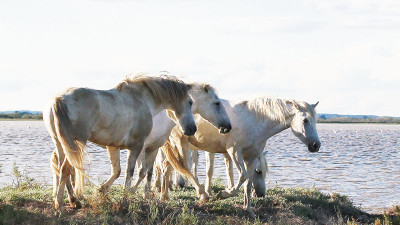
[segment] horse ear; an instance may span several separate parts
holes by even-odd
[[[205,84],[203,86],[204,91],[207,93],[209,92],[209,87],[210,89],[209,85]]]
[[[299,111],[300,111],[299,107],[295,101],[293,101],[293,106]]]
[[[318,102],[312,105],[314,107],[312,108],[316,108],[316,107],[319,103],[319,101],[316,101]]]
[[[186,82],[186,86],[187,90],[191,90],[194,86],[193,84],[187,84]]]

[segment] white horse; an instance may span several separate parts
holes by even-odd
[[[254,192],[257,197],[264,197],[266,188],[265,184],[265,180],[268,169],[268,165],[265,156],[266,151],[264,154],[260,155],[256,162],[256,165],[254,170],[253,179],[252,178]],[[211,195],[211,188],[212,178],[214,171],[215,153],[205,151],[206,165],[206,175],[205,190],[207,194]],[[233,172],[233,163],[228,153],[224,153],[224,158],[226,169],[228,189],[232,189],[234,185]],[[198,160],[194,159],[192,163],[198,163]],[[199,154],[194,154],[195,156]],[[197,174],[194,175],[197,177]],[[192,166],[195,167],[197,166]]]
[[[173,129],[170,138],[162,148],[170,164],[184,176],[191,176],[190,172],[185,166],[185,162],[181,160],[187,152],[188,148],[196,150],[203,150],[215,153],[228,153],[232,159],[239,173],[239,179],[236,184],[232,189],[220,192],[218,196],[224,198],[236,195],[241,185],[245,182],[244,206],[251,216],[255,216],[250,204],[252,180],[257,158],[260,157],[268,139],[272,136],[290,127],[295,136],[299,138],[308,148],[309,152],[318,152],[321,145],[318,136],[316,128],[316,115],[315,108],[318,103],[311,105],[305,102],[275,98],[260,97],[252,100],[234,104],[225,100],[221,100],[231,120],[232,125],[232,129],[230,133],[225,135],[220,134],[201,117],[195,116],[196,123],[198,130],[194,136],[188,137],[183,134],[178,129]],[[163,184],[171,169],[168,163],[164,169]],[[167,191],[166,186],[162,184],[162,194],[163,198],[167,198]],[[203,187],[196,187],[197,184],[192,182],[196,189]]]
[[[261,155],[257,161],[253,177],[253,184],[254,194],[258,197],[264,197],[266,189],[265,181],[266,175],[268,171],[268,166],[267,162],[265,158],[265,151],[262,157]],[[206,175],[205,190],[210,197],[211,193],[211,182],[214,171],[214,167],[215,153],[204,151],[206,160]],[[157,158],[154,167],[155,174],[153,188],[155,190],[161,191],[161,172],[163,164],[166,159],[165,154],[161,151],[157,154]],[[188,165],[197,181],[198,181],[198,176],[197,169],[199,161],[199,150],[188,150]],[[232,160],[227,153],[223,153],[226,167],[227,181],[227,189],[231,189],[234,185]],[[174,179],[175,186],[182,188],[185,186],[185,181],[182,175],[175,173],[175,181]],[[172,187],[172,182],[170,182],[170,190]]]
[[[137,161],[137,166],[139,170],[137,179],[132,187],[132,192],[135,192],[142,180],[147,176],[144,193],[144,197],[147,198],[150,188],[153,166],[158,150],[168,138],[172,129],[176,126],[176,123],[167,116],[166,110],[164,110],[153,117],[153,127],[148,137],[146,138],[143,149],[140,154]],[[214,88],[207,84],[192,83],[189,93],[193,101],[192,110],[193,114],[199,114],[217,128],[223,133],[229,132],[231,128],[230,120],[225,110],[222,106]],[[99,192],[104,193],[108,192],[112,184],[119,176],[121,171],[119,155],[115,158],[113,152],[109,152],[112,176],[99,188]],[[126,170],[125,188],[129,188],[131,181],[132,175]],[[52,167],[55,174],[58,174],[57,161],[53,153],[52,163]],[[203,193],[198,193],[200,198],[202,198]],[[130,165],[129,158],[127,164]]]
[[[132,192],[135,192],[142,180],[147,176],[144,193],[144,197],[147,198],[150,188],[153,166],[158,150],[165,142],[168,138],[172,129],[176,126],[176,122],[170,119],[176,117],[173,115],[167,116],[167,111],[162,111],[153,118],[153,127],[149,135],[145,141],[142,152],[139,156],[137,163],[139,171],[138,176],[132,188]],[[193,100],[192,110],[193,114],[200,115],[214,127],[218,129],[220,133],[228,133],[231,129],[231,125],[230,120],[223,106],[222,106],[214,88],[207,84],[201,84],[193,83],[189,93]],[[119,164],[119,159],[110,158],[113,174],[107,182],[101,186],[100,191],[104,192],[108,191],[109,187],[116,178],[118,177],[120,169]],[[125,186],[125,188],[130,186],[132,175],[128,175],[128,170]],[[203,198],[205,194],[198,190],[198,197]],[[128,159],[128,164],[132,163]]]
[[[191,86],[171,76],[155,77],[137,76],[132,78],[127,78],[111,90],[97,90],[85,88],[71,88],[59,94],[44,111],[44,120],[47,129],[57,149],[57,158],[60,177],[54,176],[54,183],[53,192],[56,210],[63,212],[64,208],[63,203],[64,190],[66,183],[70,201],[71,207],[79,207],[80,203],[75,197],[69,179],[71,168],[75,168],[75,193],[79,196],[83,194],[84,178],[84,168],[83,151],[87,141],[106,146],[108,150],[114,157],[119,154],[119,148],[127,148],[129,161],[127,170],[133,174],[136,160],[142,149],[145,141],[152,129],[152,117],[165,109],[171,110],[186,135],[193,135],[196,131],[196,127],[191,109],[192,100],[188,94]]]

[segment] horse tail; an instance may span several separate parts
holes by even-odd
[[[189,179],[194,179],[193,175],[190,172],[184,165],[182,161],[182,159],[179,155],[179,151],[176,145],[173,145],[171,142],[171,136],[170,136],[161,148],[167,158],[169,162],[173,167],[173,168],[179,172],[184,176]],[[180,158],[181,160],[177,159]]]
[[[269,174],[268,166],[266,158],[267,157],[263,154],[261,154],[260,157],[260,162],[262,173],[263,180],[264,178],[265,180],[267,173]]]
[[[84,167],[83,150],[85,146],[85,142],[77,140],[78,139],[74,138],[71,130],[71,122],[69,117],[67,105],[63,101],[62,97],[57,97],[52,107],[54,118],[55,128],[58,140],[59,140],[62,146],[67,159],[71,166],[75,168],[76,175],[75,178],[75,192],[77,196],[82,196],[83,192],[84,182],[84,177],[87,176],[84,172]]]

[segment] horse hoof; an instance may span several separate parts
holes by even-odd
[[[97,191],[98,194],[102,194],[102,195],[106,194],[109,190],[110,189],[103,186],[102,186],[98,188]]]
[[[144,200],[150,199],[149,193],[145,192],[143,195]]]
[[[70,204],[71,208],[76,209],[81,209],[82,207],[82,205],[79,200],[75,200],[75,202],[71,202]]]
[[[254,218],[256,218],[256,215],[253,210],[250,209],[250,211],[248,208],[247,212],[249,213],[249,217]]]
[[[233,196],[232,194],[226,191],[221,191],[217,194],[216,198],[221,199],[225,199]]]
[[[62,217],[62,213],[60,211],[56,211],[54,214],[55,217]]]
[[[55,202],[56,215],[57,217],[61,217],[63,214],[65,210],[63,205],[59,205],[56,203]]]
[[[162,202],[169,201],[169,197],[161,196],[160,201]]]
[[[200,196],[200,202],[206,202],[210,199],[209,198],[208,194],[204,194]]]

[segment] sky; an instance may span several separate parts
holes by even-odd
[[[263,96],[272,96],[306,101],[310,103],[320,102],[317,108],[318,113],[359,114],[386,116],[400,116],[400,2],[396,0],[320,0],[316,1],[302,0],[275,1],[263,0],[240,1],[232,0],[73,0],[65,1],[53,0],[0,0],[0,111],[11,110],[42,110],[44,106],[54,95],[68,87],[88,87],[96,89],[111,89],[129,74],[146,72],[150,74],[165,71],[189,81],[208,82],[218,90],[220,98],[238,101]]]

